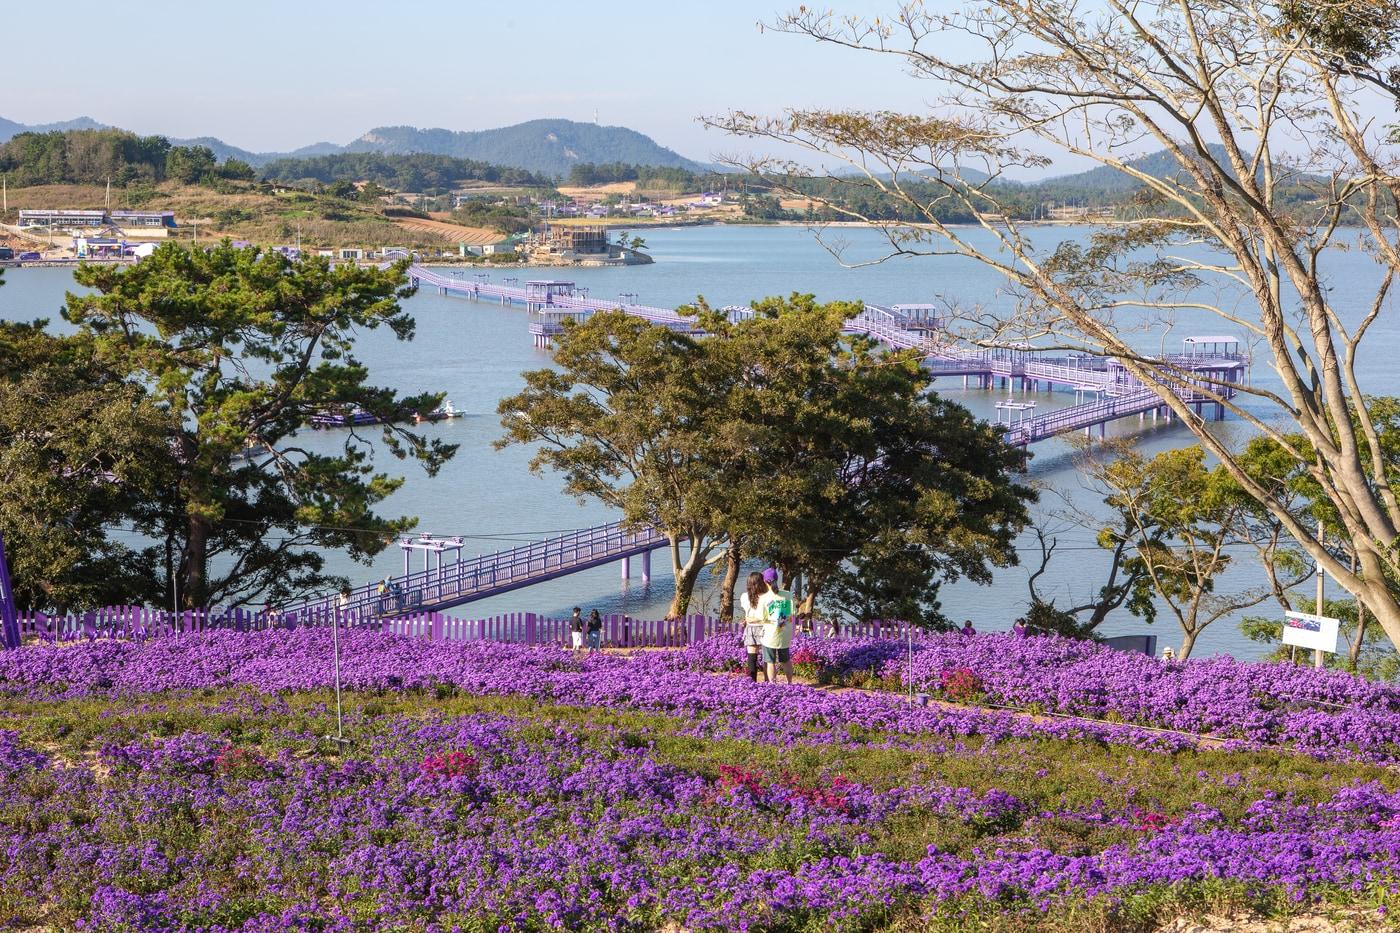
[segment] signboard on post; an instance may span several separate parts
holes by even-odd
[[[20,633],[18,623],[18,610],[16,605],[2,536],[0,538],[0,648],[9,649],[16,649],[20,647]]]
[[[1340,621],[1335,618],[1299,613],[1290,611],[1285,613],[1283,629],[1283,644],[1332,653],[1336,652]]]

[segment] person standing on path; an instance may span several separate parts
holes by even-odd
[[[587,622],[587,640],[590,653],[600,651],[603,623],[598,610],[592,609]]]
[[[584,643],[584,638],[585,626],[580,607],[573,607],[570,623],[570,628],[572,649],[576,652],[582,650]]]
[[[744,613],[744,626],[741,632],[741,640],[747,654],[747,675],[752,682],[756,682],[759,669],[759,653],[763,643],[765,628],[765,618],[760,607],[761,601],[769,590],[762,574],[755,571],[748,575],[745,591],[741,596],[741,607]]]
[[[759,604],[765,620],[763,650],[767,679],[774,684],[780,665],[790,686],[793,679],[793,669],[790,657],[790,648],[793,632],[794,604],[791,593],[779,589],[777,585],[777,571],[771,567],[762,574],[769,591],[760,599]]]

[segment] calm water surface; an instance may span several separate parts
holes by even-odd
[[[384,506],[385,513],[417,515],[424,533],[468,536],[467,554],[486,552],[615,518],[604,507],[562,495],[559,477],[528,472],[529,450],[491,448],[501,429],[494,410],[499,399],[520,389],[522,371],[549,364],[548,353],[531,348],[525,311],[422,292],[407,303],[417,322],[417,338],[404,344],[385,331],[363,335],[357,350],[376,382],[405,392],[442,391],[469,416],[423,429],[461,446],[458,455],[432,480],[409,467],[405,485]],[[907,258],[862,268],[843,268],[804,228],[703,227],[643,231],[656,264],[630,268],[526,270],[520,276],[570,278],[600,298],[635,292],[646,305],[673,306],[704,296],[712,305],[741,304],[769,295],[808,291],[823,300],[862,299],[877,303],[922,302],[945,298],[1011,308],[998,277],[974,263],[950,258]],[[652,584],[642,587],[635,559],[631,585],[623,585],[614,564],[457,609],[456,614],[473,617],[518,610],[563,614],[573,605],[654,617],[664,612],[672,587],[666,553],[654,554]],[[1039,552],[1033,538],[1022,540],[1023,566],[1000,571],[991,587],[959,583],[944,588],[944,611],[989,630],[1007,628],[1027,604],[1026,564],[1037,565]],[[1038,588],[1063,606],[1086,600],[1103,582],[1106,556],[1094,545],[1094,528],[1078,526],[1059,530],[1060,551]],[[10,269],[0,290],[0,319],[57,318],[66,290],[73,288],[71,269]],[[1092,510],[1098,500],[1085,490],[1067,442],[1037,444],[1029,478],[1046,489],[1039,512],[1063,506],[1062,498]],[[1382,351],[1400,346],[1396,314],[1389,310],[1376,325],[1360,367],[1363,384],[1374,394],[1400,394],[1400,379]],[[1345,314],[1362,314],[1371,299],[1365,289],[1376,277],[1365,259],[1342,253],[1334,298]],[[1215,317],[1183,315],[1171,326],[1145,326],[1139,338],[1144,349],[1176,349],[1187,335],[1230,333]],[[1110,427],[1110,433],[1136,436],[1151,453],[1191,443],[1189,431],[1169,425],[1141,427],[1131,419]],[[1259,649],[1239,636],[1232,621],[1221,621],[1200,638],[1196,652],[1255,656]],[[368,568],[331,553],[329,568],[361,580],[403,569],[399,550],[383,552]],[[1122,611],[1102,627],[1107,635],[1154,630],[1165,645],[1180,640],[1174,621],[1163,615],[1152,629]],[[959,378],[938,387],[983,417],[995,418],[996,391],[962,390]],[[877,231],[853,229],[841,232],[855,258],[877,257],[881,240]],[[1261,578],[1247,551],[1238,552],[1239,566],[1220,589],[1257,585]],[[1087,236],[1084,229],[1059,227],[1037,231],[1040,245]],[[308,432],[304,442],[320,450],[344,442],[344,432]],[[1074,403],[1070,393],[1033,394],[1041,412]],[[699,594],[703,607],[713,608],[718,595],[711,583]],[[1255,382],[1273,385],[1277,378],[1263,366],[1254,367]],[[377,465],[398,474],[401,464],[385,454]],[[1241,425],[1227,421],[1219,430],[1240,434]]]

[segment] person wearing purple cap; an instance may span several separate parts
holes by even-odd
[[[791,593],[779,589],[777,583],[777,571],[771,567],[763,572],[763,579],[769,589],[759,602],[765,620],[764,635],[762,644],[767,678],[770,682],[775,682],[780,665],[789,685],[793,679],[793,669],[790,657],[790,649],[794,627],[794,603]]]
[[[759,654],[762,644],[765,627],[765,620],[760,604],[769,589],[763,575],[758,572],[751,572],[748,576],[744,593],[741,596],[741,607],[744,613],[745,624],[742,631],[742,641],[747,653],[747,674],[750,680],[756,682],[759,669]]]

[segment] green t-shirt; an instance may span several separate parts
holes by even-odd
[[[791,593],[784,591],[771,591],[760,598],[760,606],[766,623],[762,643],[765,647],[777,649],[790,647],[794,628],[794,601]]]

